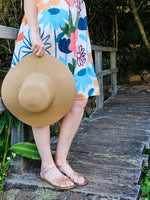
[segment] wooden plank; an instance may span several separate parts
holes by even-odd
[[[117,51],[117,48],[111,47],[106,47],[102,46],[92,45],[92,50],[95,51],[100,51],[109,52],[114,51],[112,52]]]
[[[91,176],[89,179],[89,184],[83,187],[78,187],[74,188],[72,192],[75,193],[75,192],[79,192],[85,196],[87,193],[88,197],[93,194],[94,195],[92,199],[98,200],[102,199],[106,200],[134,200],[138,199],[138,197],[140,189],[140,185],[136,184],[131,184],[133,183],[127,184],[115,183],[111,183],[108,181],[104,181],[100,179],[99,182],[95,183],[95,181]],[[7,177],[6,187],[10,188],[9,189],[13,187],[13,185],[17,188],[27,189],[31,191],[32,191],[36,188],[42,188],[49,189],[51,193],[51,188],[54,192],[54,188],[50,185],[43,182],[39,180],[39,173],[34,172],[32,173],[27,173],[23,175],[11,174],[9,176],[9,180]],[[92,172],[94,173],[94,171],[92,168]],[[67,198],[68,199],[74,199],[72,198]],[[44,191],[44,195],[45,193],[47,191]],[[84,173],[84,169],[83,167],[83,171]],[[65,193],[65,191],[62,192]],[[65,198],[63,198],[63,199],[67,199]]]
[[[3,39],[10,39],[15,40],[17,37],[19,29],[11,27],[8,27],[0,25],[0,38]]]
[[[138,185],[141,177],[141,168],[146,159],[148,161],[148,156],[143,154],[144,148],[149,141],[149,135],[146,130],[150,130],[149,120],[150,112],[149,102],[150,96],[142,94],[143,95],[132,94],[126,93],[123,95],[118,92],[119,94],[111,100],[112,103],[105,103],[104,109],[97,109],[92,116],[96,115],[96,119],[92,117],[83,120],[71,146],[71,149],[68,156],[68,160],[72,167],[80,173],[83,173],[89,180],[89,184],[84,187],[78,187],[72,190],[75,192],[80,192],[85,195],[94,195],[92,199],[106,199],[110,200],[114,199],[127,200],[137,200],[140,193],[140,185]],[[39,181],[39,177],[40,165],[33,165],[37,167],[30,170],[26,173],[20,176],[20,175],[11,174],[11,176],[7,178],[7,184],[13,187],[35,188],[39,187],[52,189],[49,185]],[[131,114],[127,115],[125,110],[127,107],[134,108],[134,110],[129,110]],[[51,144],[52,150],[56,149],[57,142]],[[142,105],[142,101],[147,110],[146,115],[144,115],[145,109]],[[135,115],[135,110],[139,111],[139,115]],[[80,128],[85,128],[84,132]]]
[[[109,70],[105,70],[101,72],[97,73],[96,72],[97,77],[99,77],[109,75],[113,73],[119,72],[118,71],[118,69],[107,69]]]
[[[20,124],[21,122],[20,126],[20,130],[17,129],[16,126],[13,125],[11,132],[11,145],[13,145],[20,142],[24,142],[24,125],[21,121]],[[24,167],[24,158],[22,156],[18,155],[17,156],[17,160],[13,162],[11,172],[16,173],[21,173]]]
[[[102,152],[103,153],[98,153],[92,152],[92,154],[91,154],[87,152],[83,152],[79,153],[80,152],[71,151],[70,153],[69,151],[68,159],[69,163],[76,163],[80,163],[81,161],[83,162],[80,164],[86,165],[88,166],[89,162],[91,166],[92,165],[96,165],[100,167],[111,168],[120,168],[128,170],[128,169],[139,170],[142,165],[144,160],[148,159],[148,155],[134,156],[136,157],[125,155],[126,156],[106,154]],[[81,168],[80,166],[79,168]]]

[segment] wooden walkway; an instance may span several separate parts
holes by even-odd
[[[74,168],[87,176],[90,182],[86,187],[78,187],[72,190],[72,192],[78,192],[85,197],[82,199],[95,200],[135,200],[139,199],[140,193],[140,188],[139,183],[141,176],[141,167],[143,164],[147,165],[148,161],[148,157],[144,153],[145,149],[149,148],[150,136],[150,93],[130,93],[127,89],[123,91],[119,91],[118,95],[107,102],[106,102],[103,110],[97,110],[90,119],[84,119],[71,147],[71,150],[68,159]],[[39,175],[35,169],[20,176],[18,175],[10,174],[7,180],[7,187],[14,187],[32,188],[41,187],[50,188],[48,185],[39,181]],[[54,144],[52,148],[56,148]],[[65,199],[69,200],[71,199],[67,198]]]

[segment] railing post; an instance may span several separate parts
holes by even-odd
[[[117,71],[113,72],[112,72],[111,77],[111,81],[112,95],[113,96],[117,95]],[[111,70],[116,69],[116,51],[111,51],[110,54],[110,61],[111,69],[113,69]]]
[[[96,108],[103,108],[103,76],[102,61],[102,51],[95,51],[95,69],[97,74],[100,74],[100,76],[98,76],[98,80],[100,91],[100,95],[96,97]]]
[[[21,121],[20,124],[20,128],[19,132],[15,125],[14,124],[11,130],[11,146],[15,144],[20,142],[24,142],[24,125]],[[23,168],[23,165],[24,161],[22,156],[18,155],[17,156],[17,160],[12,163],[12,166],[11,171],[14,173],[21,173]]]

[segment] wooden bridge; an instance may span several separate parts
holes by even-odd
[[[97,109],[91,118],[85,119],[83,120],[78,132],[71,147],[68,159],[71,164],[72,164],[73,168],[87,176],[89,180],[89,184],[84,187],[78,187],[68,192],[60,192],[56,193],[57,199],[62,200],[136,200],[140,199],[140,191],[141,167],[148,164],[148,156],[144,154],[146,148],[149,148],[150,136],[150,93],[131,93],[128,88],[124,91],[119,91],[117,96],[112,98],[105,103],[103,109]],[[29,194],[35,195],[35,190],[41,188],[50,189],[52,193],[56,191],[46,184],[41,182],[39,179],[39,164],[36,163],[31,169],[21,175],[14,174],[10,174],[7,180],[7,188],[18,188],[22,191],[27,188],[30,192],[26,191],[26,195]],[[55,152],[55,141],[52,145],[53,152]],[[23,196],[21,200],[25,200]],[[34,189],[34,192],[30,191]]]
[[[102,69],[98,69],[99,83],[102,81],[102,76],[108,73],[111,74],[112,84],[112,97],[104,104],[104,108],[102,109],[103,105],[102,96],[97,99],[97,108],[90,118],[85,118],[82,122],[78,132],[71,147],[68,159],[74,169],[86,175],[89,180],[89,184],[84,187],[79,187],[67,192],[56,191],[46,184],[41,182],[39,179],[39,170],[40,163],[32,162],[31,168],[27,171],[21,174],[14,173],[10,173],[7,179],[6,185],[6,189],[15,188],[20,188],[14,199],[34,199],[26,196],[27,194],[33,196],[38,195],[35,191],[39,188],[49,189],[48,193],[53,194],[55,191],[55,198],[50,199],[69,200],[136,200],[140,199],[140,189],[141,167],[148,164],[148,156],[144,154],[145,149],[149,147],[150,127],[150,93],[135,93],[129,92],[130,88],[126,88],[126,90],[119,90],[118,95],[113,97],[117,93],[116,74],[117,71],[115,61],[116,49],[111,49],[111,70],[103,72]],[[102,60],[102,48],[94,46],[95,54],[95,61],[96,67],[101,66]],[[20,134],[14,128],[12,135],[12,141],[19,141],[24,139],[23,132],[24,134],[23,127]],[[55,152],[56,143],[54,141],[52,145],[53,152]],[[21,161],[20,159],[18,169],[20,166]],[[24,193],[23,193],[24,189],[28,190]]]

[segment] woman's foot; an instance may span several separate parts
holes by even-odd
[[[41,168],[41,174],[40,172],[41,178],[41,180],[45,182],[58,189],[70,189],[76,187],[76,184],[74,183],[67,177],[60,172],[54,164],[52,165],[48,165],[45,169]]]
[[[56,164],[56,165],[60,171],[61,172],[69,178],[76,184],[79,186],[83,186],[87,184],[88,184],[88,180],[81,174],[78,173],[73,170],[67,161],[65,161],[67,162],[61,165],[57,163]]]

